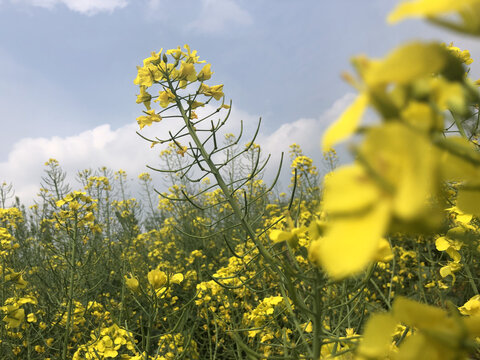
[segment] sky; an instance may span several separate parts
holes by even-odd
[[[150,52],[188,44],[212,65],[214,83],[223,83],[226,98],[233,101],[232,126],[243,120],[247,129],[252,131],[261,116],[262,126],[258,142],[266,152],[272,153],[274,164],[281,152],[288,152],[288,146],[295,142],[318,163],[321,158],[319,143],[323,132],[355,98],[355,91],[341,79],[341,72],[351,70],[349,61],[352,56],[362,54],[380,58],[396,46],[410,39],[437,39],[470,50],[475,61],[472,65],[472,77],[480,77],[480,46],[475,40],[440,30],[419,20],[409,20],[394,26],[386,25],[386,16],[399,1],[393,0],[254,0],[0,0],[0,182],[12,183],[22,201],[28,203],[37,194],[45,162],[50,158],[57,158],[72,180],[77,170],[106,166],[114,170],[124,169],[132,180],[146,170],[145,164],[156,165],[158,151],[149,147],[135,132],[138,128],[135,119],[142,114],[142,107],[134,102],[139,89],[133,83],[137,67]],[[169,131],[167,122],[153,125],[148,131],[152,134]],[[288,163],[282,173],[288,177]],[[272,164],[270,172],[275,172],[276,165]]]

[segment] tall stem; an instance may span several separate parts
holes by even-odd
[[[70,262],[70,274],[68,294],[67,305],[67,317],[66,322],[65,337],[63,347],[62,356],[62,360],[66,360],[68,351],[68,344],[70,335],[73,307],[74,284],[75,278],[75,268],[76,248],[78,233],[78,221],[77,214],[75,214],[75,228],[73,237],[71,243],[72,250]]]
[[[214,176],[221,190],[226,197],[228,202],[232,208],[235,215],[248,235],[256,245],[260,253],[263,257],[273,268],[271,271],[285,276],[277,264],[274,259],[260,241],[249,223],[245,219],[240,206],[229,190],[228,187],[216,166],[211,159],[207,151],[198,137],[197,133],[185,111],[182,104],[170,79],[167,77],[168,84],[171,91],[175,96],[175,101],[191,137],[211,172]]]

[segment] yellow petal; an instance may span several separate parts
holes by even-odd
[[[350,165],[341,167],[325,176],[324,185],[323,208],[324,211],[331,214],[352,214],[366,210],[374,204],[381,196],[381,190],[375,182],[369,176],[363,166],[356,163]]]
[[[363,114],[368,104],[368,95],[362,92],[356,99],[345,111],[336,122],[329,127],[323,137],[322,142],[322,151],[328,151],[335,144],[347,138],[353,134],[357,128]]]
[[[447,323],[447,313],[443,310],[439,308],[414,301],[404,297],[397,297],[394,302],[393,307],[393,312],[396,319],[408,326],[420,328],[421,329],[439,327],[444,327]]]
[[[457,214],[456,219],[456,221],[462,223],[460,224],[468,225],[471,221],[473,217],[471,214]]]
[[[368,359],[376,359],[385,358],[388,354],[391,341],[391,337],[397,325],[397,321],[389,314],[373,314],[367,322],[363,336],[363,340],[358,348],[358,354]]]
[[[465,139],[460,137],[449,137],[441,142],[442,147],[446,149],[442,154],[440,159],[441,163],[440,171],[441,170],[443,179],[447,181],[478,181],[480,178],[480,168],[466,159],[471,159],[477,162],[480,162],[480,155],[472,143]]]
[[[380,201],[369,211],[361,215],[340,217],[332,220],[327,229],[325,237],[315,242],[309,251],[309,256],[315,263],[320,263],[328,274],[333,278],[340,279],[363,270],[368,263],[374,260],[381,239],[387,229],[390,218],[390,210],[391,206],[388,201]]]
[[[424,102],[414,101],[410,101],[407,107],[401,112],[401,116],[404,121],[412,125],[421,130],[428,131],[432,130],[436,130],[443,131],[443,120],[442,116],[434,111],[434,109],[428,104]]]
[[[431,89],[431,97],[441,111],[445,110],[450,109],[458,113],[465,113],[467,104],[466,103],[466,95],[465,90],[461,83],[457,82],[451,82],[446,80],[442,78],[435,78],[430,81]]]
[[[444,348],[438,346],[421,333],[417,333],[413,336],[408,336],[399,348],[399,350],[395,357],[396,360],[403,360],[422,359],[437,360],[452,359],[449,355],[445,355]]]
[[[270,239],[275,243],[285,241],[289,239],[290,235],[290,233],[288,232],[276,229],[273,229],[269,234]]]
[[[428,17],[437,16],[461,10],[467,6],[478,2],[478,0],[418,0],[416,1],[412,1],[404,2],[397,6],[392,13],[388,16],[387,21],[390,23],[394,23],[402,20],[408,17]]]
[[[392,260],[393,258],[393,253],[389,242],[384,238],[382,238],[379,243],[378,249],[377,250],[374,256],[374,260],[378,262],[388,262]]]
[[[464,212],[478,216],[480,216],[480,190],[459,189],[457,197],[457,207]]]
[[[441,268],[439,272],[443,279],[444,278],[448,276],[452,276],[452,283],[454,283],[456,279],[456,278],[452,270],[451,266],[447,265]]]
[[[480,295],[475,295],[475,296],[469,299],[463,306],[459,308],[460,313],[464,315],[480,315]]]
[[[476,337],[480,336],[480,315],[475,314],[475,315],[465,318],[464,321],[465,326],[468,330],[468,331],[471,335],[472,336]]]
[[[446,239],[445,237],[440,237],[435,241],[436,249],[440,251],[444,251],[448,249],[450,247],[450,243]]]
[[[437,192],[437,152],[426,138],[422,134],[407,127],[398,122],[393,122],[371,129],[368,133],[360,150],[362,156],[377,175],[385,182],[385,186],[392,187],[389,191],[393,197],[394,213],[402,220],[409,221],[425,212],[428,206],[427,198]],[[407,143],[404,139],[408,139]]]
[[[170,278],[170,283],[180,284],[184,279],[184,278],[183,274],[179,273],[178,273],[174,275],[173,275],[171,279]]]
[[[446,250],[447,254],[451,257],[454,262],[459,263],[461,259],[461,256],[459,252],[452,247],[451,247]]]
[[[370,86],[374,86],[391,83],[405,84],[416,80],[421,77],[440,72],[446,64],[449,57],[448,50],[436,43],[426,43],[414,42],[402,46],[396,49],[383,60],[377,61],[372,61],[370,66],[366,69],[365,76],[365,82]]]

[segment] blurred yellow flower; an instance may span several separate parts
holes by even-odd
[[[157,269],[150,271],[147,276],[148,281],[152,286],[155,290],[160,288],[167,282],[167,278],[166,274],[162,271],[158,269]]]
[[[475,295],[466,302],[463,306],[459,307],[459,310],[461,314],[466,315],[480,315],[480,295]]]
[[[414,1],[406,1],[398,5],[388,17],[387,21],[390,23],[395,23],[409,17],[424,17],[437,24],[453,30],[469,34],[476,35],[480,34],[480,0],[416,0]],[[454,14],[459,15],[452,20],[445,16]]]
[[[7,305],[0,308],[8,314],[2,319],[8,324],[9,328],[15,328],[20,326],[20,325],[23,321],[25,317],[25,312],[23,308],[19,308],[18,305]]]
[[[170,283],[179,284],[182,282],[183,282],[184,278],[183,274],[179,273],[173,275],[170,280]]]
[[[139,287],[139,281],[134,277],[130,275],[130,277],[125,276],[125,285],[132,291],[137,291]]]

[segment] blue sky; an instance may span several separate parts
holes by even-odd
[[[420,21],[411,20],[392,27],[385,23],[386,16],[398,1],[391,0],[340,0],[328,1],[306,0],[0,0],[0,148],[0,181],[12,182],[23,201],[37,192],[43,164],[50,157],[56,157],[70,173],[83,168],[105,165],[114,169],[123,168],[135,178],[156,155],[137,138],[135,118],[141,114],[141,107],[134,102],[137,88],[133,83],[136,68],[151,51],[181,46],[187,43],[212,65],[215,82],[224,84],[225,95],[234,103],[233,121],[245,120],[250,127],[259,116],[263,118],[261,138],[267,151],[277,154],[288,149],[288,143],[299,142],[309,156],[320,159],[318,144],[322,132],[351,100],[354,92],[340,77],[341,71],[350,70],[349,61],[351,56],[361,53],[374,57],[382,56],[398,44],[410,38],[440,39],[471,50],[473,58],[480,58],[480,48],[475,41],[438,30]],[[477,60],[472,66],[474,76],[477,72]]]

